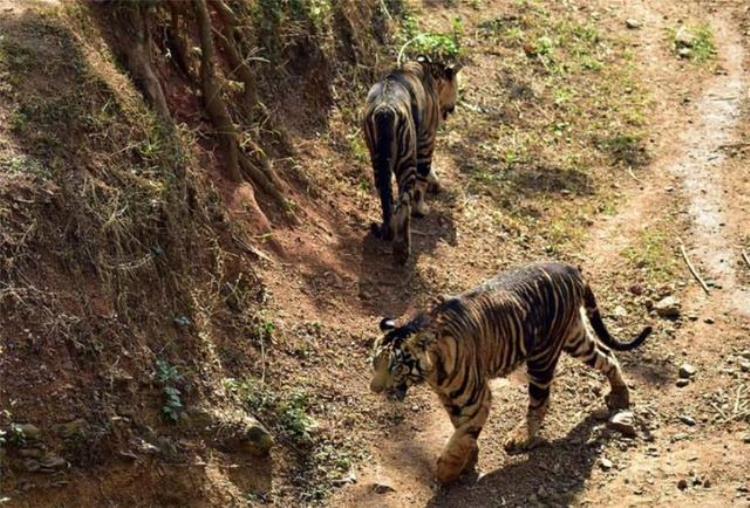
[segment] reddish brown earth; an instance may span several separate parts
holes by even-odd
[[[459,117],[485,93],[496,91],[501,59],[488,44],[478,46],[465,72],[466,101],[441,137],[437,158],[446,191],[432,199],[433,214],[415,224],[415,260],[405,268],[392,266],[388,247],[367,236],[368,224],[379,212],[373,195],[352,188],[360,175],[370,176],[366,162],[341,155],[322,134],[294,132],[295,159],[324,191],[314,197],[297,195],[306,216],[303,226],[269,229],[254,216],[250,189],[235,189],[227,204],[232,219],[245,227],[246,241],[265,254],[252,260],[271,302],[266,310],[280,332],[266,352],[238,362],[275,389],[305,389],[317,394],[311,411],[334,446],[352,446],[361,456],[325,502],[335,506],[475,506],[578,505],[747,506],[750,501],[747,454],[750,450],[750,374],[739,367],[750,346],[750,268],[739,255],[750,248],[750,122],[749,11],[741,2],[598,1],[574,3],[584,17],[594,14],[599,29],[629,40],[640,82],[651,97],[646,126],[650,163],[631,172],[603,170],[594,182],[602,197],[609,188],[617,204],[615,213],[591,212],[587,227],[575,223],[583,247],[558,249],[558,256],[581,264],[597,291],[612,329],[625,337],[649,321],[656,331],[640,351],[618,355],[632,388],[637,437],[628,439],[608,429],[601,417],[605,384],[599,375],[568,359],[562,361],[553,389],[553,403],[542,433],[547,443],[528,453],[510,456],[502,450],[501,440],[525,413],[526,389],[522,382],[498,379],[493,386],[494,407],[480,441],[478,472],[447,488],[434,483],[434,463],[452,428],[436,398],[425,389],[414,389],[402,404],[368,394],[368,351],[380,316],[409,314],[439,293],[462,291],[512,265],[550,257],[545,236],[488,218],[497,211],[487,197],[471,190],[462,143],[480,143],[460,134],[471,126]],[[221,453],[192,442],[189,459],[166,462],[148,457],[93,469],[75,468],[60,481],[31,479],[27,491],[9,501],[9,505],[29,506],[118,505],[240,506],[269,499],[282,506],[308,504],[295,480],[299,456],[282,442],[267,462]],[[667,31],[683,19],[702,20],[712,26],[717,46],[717,66],[700,66],[679,59],[670,48]],[[477,10],[461,3],[423,2],[424,15],[431,27],[446,27],[457,13],[464,17],[468,35],[493,12],[506,13],[509,2],[491,0]],[[644,249],[643,238],[657,229],[667,247],[671,279],[656,278],[647,266],[636,266],[628,252]],[[541,230],[560,209],[585,208],[595,197],[553,193],[536,203]],[[670,293],[682,302],[680,320],[662,320],[645,306]],[[712,283],[706,295],[689,273],[678,251],[681,241],[699,272]],[[676,387],[679,366],[687,360],[698,372],[686,387]],[[0,0],[0,15],[20,15],[30,5]],[[331,130],[351,127],[341,115],[330,118]],[[627,30],[625,20],[633,17],[643,23],[639,30]],[[514,242],[520,231],[532,238],[526,243]],[[629,290],[636,284],[644,290],[638,296]],[[695,419],[695,425],[684,424],[681,415]],[[625,315],[613,316],[616,307],[624,307]]]

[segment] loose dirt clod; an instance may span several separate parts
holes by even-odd
[[[628,437],[635,437],[637,434],[634,415],[632,411],[620,411],[611,417],[608,422],[608,427]]]

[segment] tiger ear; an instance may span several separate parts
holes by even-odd
[[[445,68],[445,77],[451,81],[454,77],[463,68],[463,64],[460,64],[460,63],[453,66]]]
[[[387,332],[396,329],[396,323],[394,319],[392,318],[386,318],[388,317],[381,319],[379,326],[381,331],[383,332]]]

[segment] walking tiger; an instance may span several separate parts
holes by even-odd
[[[425,216],[429,211],[424,199],[428,184],[438,185],[432,162],[436,133],[441,123],[454,111],[457,102],[459,66],[451,66],[433,62],[421,55],[417,60],[408,62],[371,88],[367,98],[363,129],[370,156],[382,208],[382,225],[373,224],[372,229],[375,236],[393,242],[393,250],[396,261],[404,265],[411,253],[410,215]],[[398,193],[394,208],[391,182],[393,173],[396,177]]]
[[[534,443],[548,406],[550,387],[562,350],[606,375],[612,388],[606,400],[611,410],[629,407],[629,392],[618,363],[611,350],[628,351],[641,345],[652,330],[648,326],[630,343],[621,343],[611,337],[601,318],[593,292],[576,267],[559,263],[532,265],[503,274],[462,295],[444,300],[428,312],[422,313],[398,328],[392,319],[383,319],[380,329],[386,334],[375,342],[372,361],[373,373],[370,388],[375,393],[387,391],[401,400],[409,386],[426,382],[436,392],[449,415],[455,430],[438,460],[436,473],[440,482],[449,483],[475,464],[478,454],[477,439],[489,415],[491,394],[488,380],[505,376],[525,364],[529,379],[529,403],[526,418],[510,433],[505,442],[506,450],[530,448]],[[589,333],[583,322],[587,318],[599,340]]]

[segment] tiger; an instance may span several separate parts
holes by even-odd
[[[611,336],[602,320],[593,292],[578,268],[565,263],[550,262],[533,264],[510,270],[461,295],[439,299],[430,310],[421,312],[400,327],[393,318],[384,318],[380,323],[382,335],[373,345],[371,391],[375,393],[385,392],[402,401],[409,387],[425,382],[437,394],[455,429],[437,461],[437,480],[448,485],[476,464],[479,450],[477,440],[489,415],[491,402],[490,379],[507,376],[525,365],[529,399],[526,416],[504,439],[504,448],[509,452],[525,451],[539,444],[537,434],[548,408],[551,385],[559,357],[564,351],[606,375],[611,388],[605,399],[611,411],[629,408],[630,395],[619,364],[612,351],[629,351],[641,345],[653,330],[647,325],[632,342],[622,343]],[[592,336],[585,324],[587,319],[599,340]]]
[[[436,133],[439,127],[455,110],[458,94],[458,74],[461,68],[460,64],[450,66],[443,63],[433,62],[427,57],[419,56],[416,61],[408,61],[369,89],[363,121],[363,132],[369,152],[376,187],[380,198],[382,210],[382,224],[372,224],[372,231],[375,237],[393,242],[393,254],[398,263],[405,264],[411,253],[410,216],[426,216],[430,210],[425,201],[425,194],[429,187],[440,188],[432,164]],[[392,172],[396,176],[398,195],[394,208],[392,191]]]

